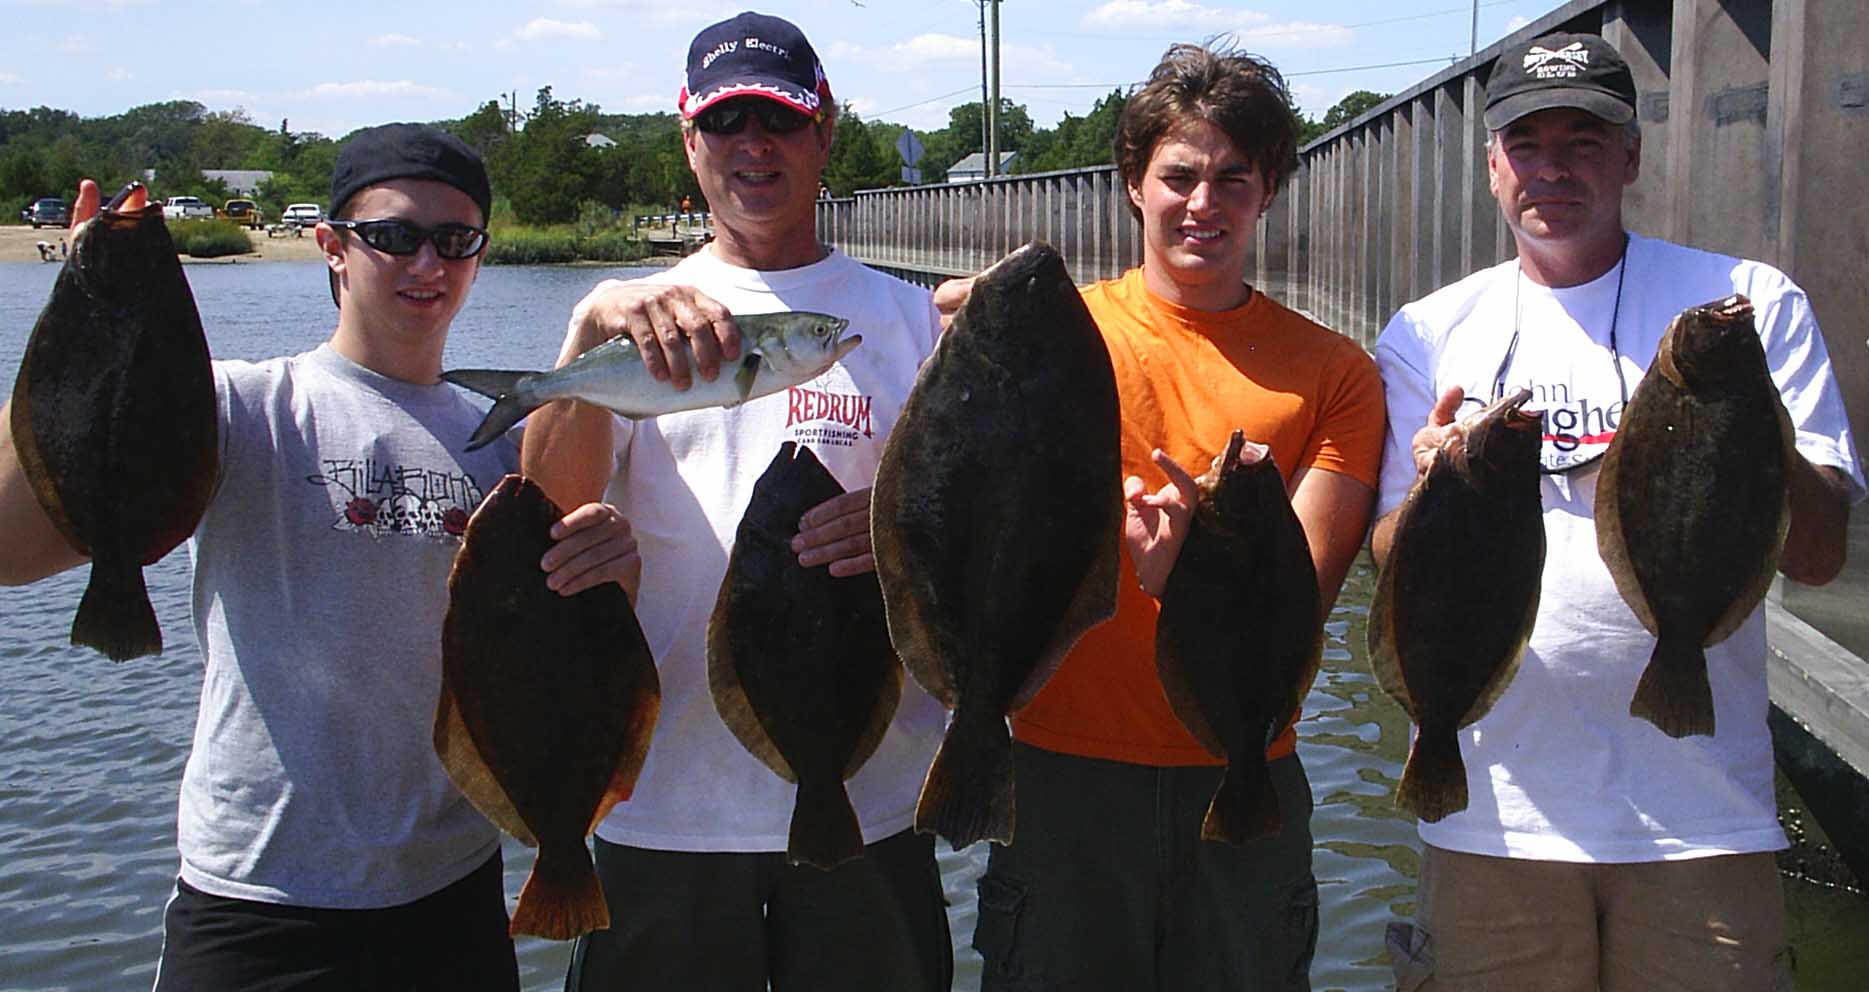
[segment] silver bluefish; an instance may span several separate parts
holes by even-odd
[[[1468,807],[1467,776],[1456,731],[1482,718],[1502,695],[1517,670],[1536,617],[1545,551],[1539,460],[1542,419],[1522,409],[1532,392],[1522,389],[1458,424],[1399,508],[1392,546],[1380,570],[1368,625],[1368,653],[1380,685],[1409,715],[1419,728],[1396,792],[1396,804],[1431,823]]]
[[[191,292],[159,211],[140,184],[132,184],[79,233],[28,341],[12,394],[10,428],[21,465],[41,506],[71,548],[92,558],[91,575],[71,628],[71,643],[92,647],[116,661],[159,652],[163,642],[141,572],[189,537],[204,513],[219,473],[217,402],[207,343]]]
[[[1748,298],[1736,295],[1683,311],[1670,323],[1648,372],[1634,390],[1606,454],[1596,486],[1594,515],[1600,553],[1623,599],[1658,641],[1631,701],[1630,711],[1673,737],[1716,732],[1704,649],[1729,637],[1757,607],[1774,575],[1788,524],[1787,474],[1793,450],[1793,428],[1768,369]]]
[[[844,336],[848,320],[819,313],[798,311],[734,316],[742,335],[742,359],[711,382],[697,377],[685,391],[649,375],[636,342],[625,336],[612,338],[553,371],[458,369],[443,372],[440,378],[497,400],[465,447],[469,452],[490,443],[539,407],[558,399],[574,399],[601,406],[633,419],[717,406],[729,407],[812,380],[861,343],[861,335]],[[684,337],[675,347],[692,369],[695,363],[691,347]]]
[[[1106,346],[1055,248],[1037,242],[1018,249],[977,277],[967,302],[922,368],[885,445],[872,491],[871,534],[891,640],[913,678],[954,713],[924,782],[915,817],[916,830],[944,836],[957,849],[984,838],[1011,844],[1015,825],[1011,742],[1005,716],[1032,700],[1083,632],[1114,613],[1122,521],[1119,411],[1114,372]]]
[[[1266,762],[1266,748],[1292,722],[1320,666],[1323,632],[1315,567],[1303,529],[1290,503],[1283,478],[1265,445],[1247,446],[1242,430],[1235,430],[1209,472],[1197,479],[1198,501],[1185,542],[1163,588],[1155,640],[1157,669],[1172,710],[1205,749],[1229,762],[1203,820],[1201,838],[1238,845],[1279,832],[1282,812]]]

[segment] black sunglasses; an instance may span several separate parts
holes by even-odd
[[[444,223],[433,228],[423,227],[401,218],[359,220],[328,220],[332,227],[354,230],[366,244],[389,255],[406,256],[416,254],[424,241],[432,242],[441,259],[462,260],[478,256],[488,244],[488,234],[484,229],[460,223]]]
[[[800,130],[818,119],[816,115],[808,115],[773,101],[762,99],[748,99],[725,102],[710,107],[694,117],[695,125],[703,132],[716,135],[731,135],[741,132],[749,120],[756,117],[763,130],[772,134],[785,134]]]

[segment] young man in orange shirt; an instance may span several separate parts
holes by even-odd
[[[1201,822],[1224,767],[1176,720],[1156,673],[1154,639],[1159,593],[1186,533],[1194,482],[1181,466],[1206,466],[1236,427],[1272,450],[1313,553],[1322,610],[1327,613],[1363,538],[1372,505],[1385,423],[1381,387],[1373,361],[1355,343],[1278,304],[1245,282],[1253,227],[1296,164],[1297,125],[1283,80],[1270,65],[1243,53],[1176,44],[1123,111],[1114,148],[1132,208],[1143,225],[1144,265],[1082,292],[1110,350],[1121,398],[1128,548],[1115,618],[1087,633],[1032,703],[1013,717],[1019,831],[1013,845],[994,848],[981,887],[975,945],[985,957],[984,989],[1306,989],[1317,928],[1317,893],[1311,867],[1311,795],[1288,727],[1267,751],[1283,817],[1278,835],[1237,848],[1200,839]],[[969,287],[963,279],[935,294],[944,315],[953,313]]]

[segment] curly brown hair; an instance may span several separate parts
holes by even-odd
[[[1225,39],[1211,39],[1203,45],[1177,43],[1168,49],[1142,88],[1129,98],[1119,120],[1114,141],[1114,158],[1126,186],[1140,186],[1156,143],[1194,119],[1207,122],[1224,132],[1264,179],[1268,204],[1298,166],[1296,154],[1300,125],[1283,77],[1268,61],[1235,48]],[[1131,211],[1140,219],[1140,210],[1131,202]]]

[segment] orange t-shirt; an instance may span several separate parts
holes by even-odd
[[[1179,307],[1149,293],[1138,268],[1118,279],[1094,284],[1081,293],[1109,348],[1121,403],[1123,474],[1140,476],[1152,491],[1168,481],[1149,456],[1157,446],[1195,475],[1203,473],[1237,427],[1250,440],[1268,445],[1286,480],[1303,467],[1337,472],[1375,488],[1385,425],[1385,402],[1374,361],[1356,344],[1256,292],[1245,305],[1227,312],[1206,312]],[[1062,753],[1157,766],[1218,764],[1173,715],[1156,671],[1154,639],[1159,603],[1141,589],[1127,552],[1122,557],[1116,615],[1083,636],[1032,702],[1012,717],[1014,736],[1025,743]],[[1267,752],[1271,758],[1293,753],[1296,731],[1288,726]]]

